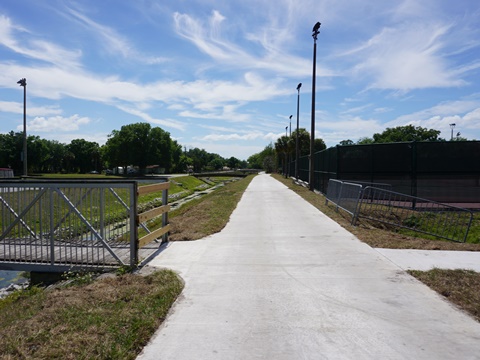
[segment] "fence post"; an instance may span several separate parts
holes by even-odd
[[[411,144],[411,195],[413,198],[412,205],[412,209],[416,208],[417,186],[417,145],[415,141],[414,140]]]

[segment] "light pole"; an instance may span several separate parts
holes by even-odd
[[[288,137],[288,126],[285,127],[286,135],[284,136]]]
[[[16,83],[18,84],[24,88],[24,92],[23,113],[23,154],[22,158],[23,162],[23,175],[27,177],[27,145],[26,124],[26,78],[22,78]]]
[[[451,129],[451,141],[453,141],[453,132],[456,125],[455,123],[451,123],[453,124],[449,124],[449,125]]]
[[[295,176],[298,181],[298,170],[299,152],[299,133],[298,135],[299,129],[299,109],[300,93],[300,89],[303,83],[299,83],[296,89],[297,89],[297,117],[296,136],[296,151],[295,170]]]
[[[293,115],[290,115],[289,119],[290,121],[290,126],[289,124],[290,128],[290,133],[289,131],[290,138],[291,136],[291,120]]]
[[[312,36],[314,40],[313,59],[313,65],[312,88],[312,94],[311,117],[311,129],[310,152],[310,157],[309,162],[310,166],[309,181],[309,188],[312,192],[314,189],[314,158],[315,122],[315,96],[316,74],[316,45],[317,37],[320,32],[319,29],[322,23],[318,22],[314,26],[312,30]]]

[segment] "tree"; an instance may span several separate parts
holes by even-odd
[[[288,171],[287,167],[289,155],[294,151],[295,147],[295,143],[292,137],[287,136],[283,136],[279,138],[275,144],[275,149],[279,156],[280,160],[281,158],[283,172],[286,177],[288,175]]]
[[[66,147],[68,152],[73,153],[73,160],[70,155],[70,164],[71,168],[67,169],[67,171],[72,172],[85,173],[95,169],[99,164],[100,153],[100,149],[98,143],[94,142],[90,142],[83,139],[75,139],[70,142]]]
[[[342,146],[354,145],[354,142],[352,140],[348,139],[349,140],[343,140],[339,142],[339,145]]]
[[[45,140],[48,148],[48,157],[44,165],[44,169],[42,171],[46,172],[57,173],[62,171],[65,158],[67,151],[66,145],[55,140]]]
[[[322,151],[326,149],[326,145],[322,138],[317,138],[315,139],[314,140],[314,153],[316,153],[320,151]]]
[[[250,156],[247,160],[247,167],[253,169],[262,169],[269,173],[274,170],[275,158],[275,151],[274,147],[272,143],[270,143],[260,152]]]
[[[184,171],[186,167],[182,152],[181,146],[175,141],[171,139],[170,134],[159,127],[152,128],[149,123],[137,123],[122,126],[119,131],[115,130],[110,134],[102,152],[104,158],[110,167],[118,166],[125,167],[131,165],[138,166],[143,172],[148,165],[158,165],[165,168],[166,172],[171,172],[173,169],[178,170],[179,163],[183,161],[185,167],[180,170]]]
[[[299,152],[299,156],[305,156],[310,154],[310,133],[303,128],[299,128],[298,131]],[[296,130],[292,132],[292,136],[296,148],[296,138],[297,130]]]
[[[153,165],[159,165],[165,169],[167,173],[171,172],[173,165],[174,144],[173,143],[169,133],[158,127],[154,127],[156,128],[151,129],[148,137],[147,143],[150,147],[149,153],[147,157],[148,164]]]
[[[215,157],[215,158],[211,160],[208,164],[208,167],[212,170],[222,170],[224,166],[225,163],[223,159],[219,157]]]
[[[228,159],[227,158],[226,164],[230,169],[234,169],[239,168],[241,164],[241,160],[238,159],[233,156]]]
[[[194,172],[201,172],[207,165],[209,161],[208,157],[208,153],[203,149],[195,148],[188,150],[187,155],[191,160]]]
[[[374,143],[374,142],[373,138],[365,137],[363,137],[359,139],[356,144],[359,145],[363,145],[370,144]]]
[[[406,125],[393,128],[388,128],[381,133],[375,133],[373,136],[374,143],[392,143],[396,142],[425,141],[445,141],[439,137],[441,131],[419,127],[415,127],[412,125]]]
[[[0,167],[8,167],[14,170],[14,174],[22,174],[23,168],[23,164],[21,156],[22,151],[23,147],[23,133],[19,132],[15,133],[12,131],[7,134],[0,134]]]

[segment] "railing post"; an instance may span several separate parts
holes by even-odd
[[[53,265],[55,264],[55,243],[54,234],[55,230],[54,223],[54,214],[55,210],[54,205],[54,192],[53,188],[49,188],[49,199],[50,204],[49,209],[50,217],[49,215],[50,227],[50,264]]]
[[[166,190],[162,190],[162,204],[163,206],[167,206],[168,204],[168,189],[164,189]],[[166,212],[162,214],[162,227],[165,227],[168,223],[168,212]],[[164,243],[168,242],[168,232],[162,235],[162,243]]]
[[[138,204],[138,182],[136,182],[129,188],[130,194],[130,250],[130,266],[136,266],[138,263],[139,242],[138,233],[138,228],[139,224],[137,202]]]

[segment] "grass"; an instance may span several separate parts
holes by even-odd
[[[211,234],[221,231],[226,224],[242,195],[245,190],[253,178],[253,176],[249,176],[240,180],[230,183],[219,189],[198,199],[193,200],[178,209],[170,212],[169,217],[171,229],[169,241],[190,240],[194,240],[199,239]]]
[[[480,274],[476,272],[468,270],[451,270],[433,269],[429,271],[417,271],[411,270],[407,272],[437,292],[449,301],[456,305],[474,317],[478,321],[480,321]]]
[[[183,288],[183,284],[176,274],[168,270],[162,270],[146,276],[128,274],[101,279],[85,285],[62,288],[46,291],[35,288],[12,295],[0,302],[0,358],[5,359],[135,359],[165,317],[169,309]]]

